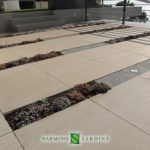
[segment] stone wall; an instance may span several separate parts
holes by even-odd
[[[0,14],[0,33],[7,32],[8,32],[12,31],[11,18],[12,17],[8,14]]]
[[[91,20],[107,19],[109,19],[120,20],[122,17],[123,11],[123,7],[115,7],[109,8],[105,7],[107,8],[92,8],[88,9],[88,19]],[[131,16],[137,16],[141,14],[142,10],[142,8],[140,7],[127,7],[126,14],[126,16],[130,17]]]
[[[85,13],[84,9],[69,9],[67,10],[55,10],[54,12],[60,19],[65,20],[66,23],[79,22],[80,22],[84,21],[85,17],[84,13]]]

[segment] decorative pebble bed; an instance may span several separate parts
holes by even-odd
[[[117,29],[121,29],[132,28],[130,26],[126,26],[120,25],[122,26],[108,28],[100,29],[88,31],[84,32],[80,32],[79,34],[81,35],[86,34],[90,34],[100,32],[104,32],[113,30]]]
[[[52,52],[45,54],[38,54],[32,57],[27,58],[29,57],[23,57],[17,60],[13,60],[13,61],[2,64],[0,64],[0,70],[3,70],[14,67],[26,64],[39,61],[51,58],[57,57],[63,55],[61,52],[57,51],[52,51]]]
[[[103,21],[99,22],[93,22],[89,23],[91,22],[85,23],[79,24],[79,23],[71,25],[68,25],[61,28],[65,29],[68,29],[75,28],[89,26],[96,25],[107,24]]]
[[[14,130],[21,128],[29,124],[46,117],[52,114],[60,111],[68,107],[87,99],[91,97],[101,93],[102,94],[106,93],[107,91],[111,89],[109,86],[103,83],[98,83],[94,81],[93,81],[86,83],[77,85],[74,87],[68,90],[53,96],[51,96],[41,100],[39,100],[33,103],[17,109],[5,114],[5,117],[11,128]]]

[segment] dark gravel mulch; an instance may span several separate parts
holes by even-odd
[[[92,22],[84,23],[78,24],[80,23],[69,26],[63,27],[63,29],[68,29],[75,28],[89,26],[96,25],[107,24],[103,21],[99,22]]]
[[[107,41],[105,43],[113,44],[125,41],[129,41],[130,40],[144,37],[149,36],[150,36],[150,32],[145,32],[140,34],[134,35],[132,35],[125,37],[118,38]]]
[[[45,54],[38,54],[32,57],[27,58],[29,57],[23,57],[17,60],[12,61],[7,63],[1,64],[0,65],[0,70],[2,70],[18,66],[30,63],[39,61],[51,58],[57,57],[63,55],[60,51],[52,51],[52,52]]]
[[[13,130],[15,130],[25,126],[36,121],[46,117],[56,112],[58,112],[71,106],[86,99],[101,93],[103,94],[107,92],[107,91],[111,89],[109,86],[103,83],[101,83],[99,84],[94,81],[88,83],[76,85],[75,87],[66,91],[53,96],[48,97],[42,100],[38,100],[37,102],[33,103],[17,109],[5,114],[5,117],[7,121],[12,129]]]
[[[107,84],[103,83],[98,84],[97,82],[93,81],[92,82],[81,84],[74,87],[74,89],[81,93],[83,95],[87,98],[91,98],[89,97],[96,95],[100,93],[104,94],[105,93],[109,90],[110,90],[110,88]]]
[[[98,29],[84,32],[80,32],[79,34],[81,35],[86,34],[90,34],[100,32],[104,32],[113,30],[118,29],[123,29],[130,28],[130,26],[117,26],[119,27],[114,27],[102,29]]]
[[[37,39],[28,41],[24,41],[17,43],[8,44],[4,45],[0,45],[0,49],[5,48],[16,46],[24,45],[34,43],[45,41],[43,39],[39,38]]]

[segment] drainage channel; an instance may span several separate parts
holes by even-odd
[[[138,76],[149,71],[150,71],[150,59],[147,60],[142,62],[141,62],[126,68],[121,70],[105,76],[101,78],[94,80],[98,83],[104,82],[105,83],[111,86],[112,87],[116,86],[123,83],[124,82],[125,82]]]
[[[16,130],[21,128],[27,125],[35,122],[53,114],[63,110],[67,108],[80,102],[90,98],[98,94],[104,94],[108,92],[111,88],[112,87],[116,86],[136,77],[150,70],[150,59],[145,61],[144,61],[128,67],[124,69],[118,71],[105,76],[86,83],[77,85],[72,88],[68,90],[46,98],[41,100],[39,100],[33,103],[11,111],[4,114],[5,118],[12,129],[12,130]]]

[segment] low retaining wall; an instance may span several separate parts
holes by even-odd
[[[8,14],[0,14],[0,33],[7,32],[8,32],[12,31],[11,20],[11,16]]]
[[[84,21],[85,16],[84,13],[85,13],[84,9],[69,9],[65,10],[55,10],[54,13],[61,19],[65,21],[65,23],[80,22]]]
[[[122,16],[123,7],[114,7],[112,8],[89,8],[88,11],[88,20],[93,20],[108,19],[112,19],[119,20],[123,17]],[[66,10],[54,10],[54,13],[61,22],[62,19],[66,23],[80,22],[84,21],[85,15],[85,10],[83,9],[68,9]],[[14,13],[8,13],[4,14],[0,14],[0,33],[9,32],[13,31],[13,27],[11,21],[13,15],[12,14]],[[127,16],[135,16],[140,14],[142,10],[142,8],[140,7],[127,7]],[[20,13],[24,13],[26,12],[22,12]],[[58,24],[59,26],[59,21]]]
[[[84,9],[69,9],[65,10],[54,10],[54,12],[53,10],[55,17],[56,15],[57,21],[59,17],[60,23],[63,19],[64,23],[64,24],[69,23],[77,22],[81,22],[84,21]],[[0,14],[0,33],[9,32],[14,31],[14,28],[11,21],[13,16],[17,16],[17,15],[19,12],[13,12],[15,13],[11,12],[13,13],[8,13]],[[37,14],[38,16],[40,12],[39,11],[35,12],[34,10],[34,15],[33,13],[32,17]],[[24,17],[26,17],[26,13],[28,12],[20,12],[21,14]],[[59,22],[58,20],[58,24],[59,26]]]
[[[116,20],[120,20],[122,17],[123,11],[123,7],[120,7],[116,6],[118,7],[106,8],[92,8],[88,9],[88,19],[91,20],[107,19]],[[135,16],[140,15],[142,11],[142,7],[127,7],[126,14],[126,16],[130,17],[131,16]]]

